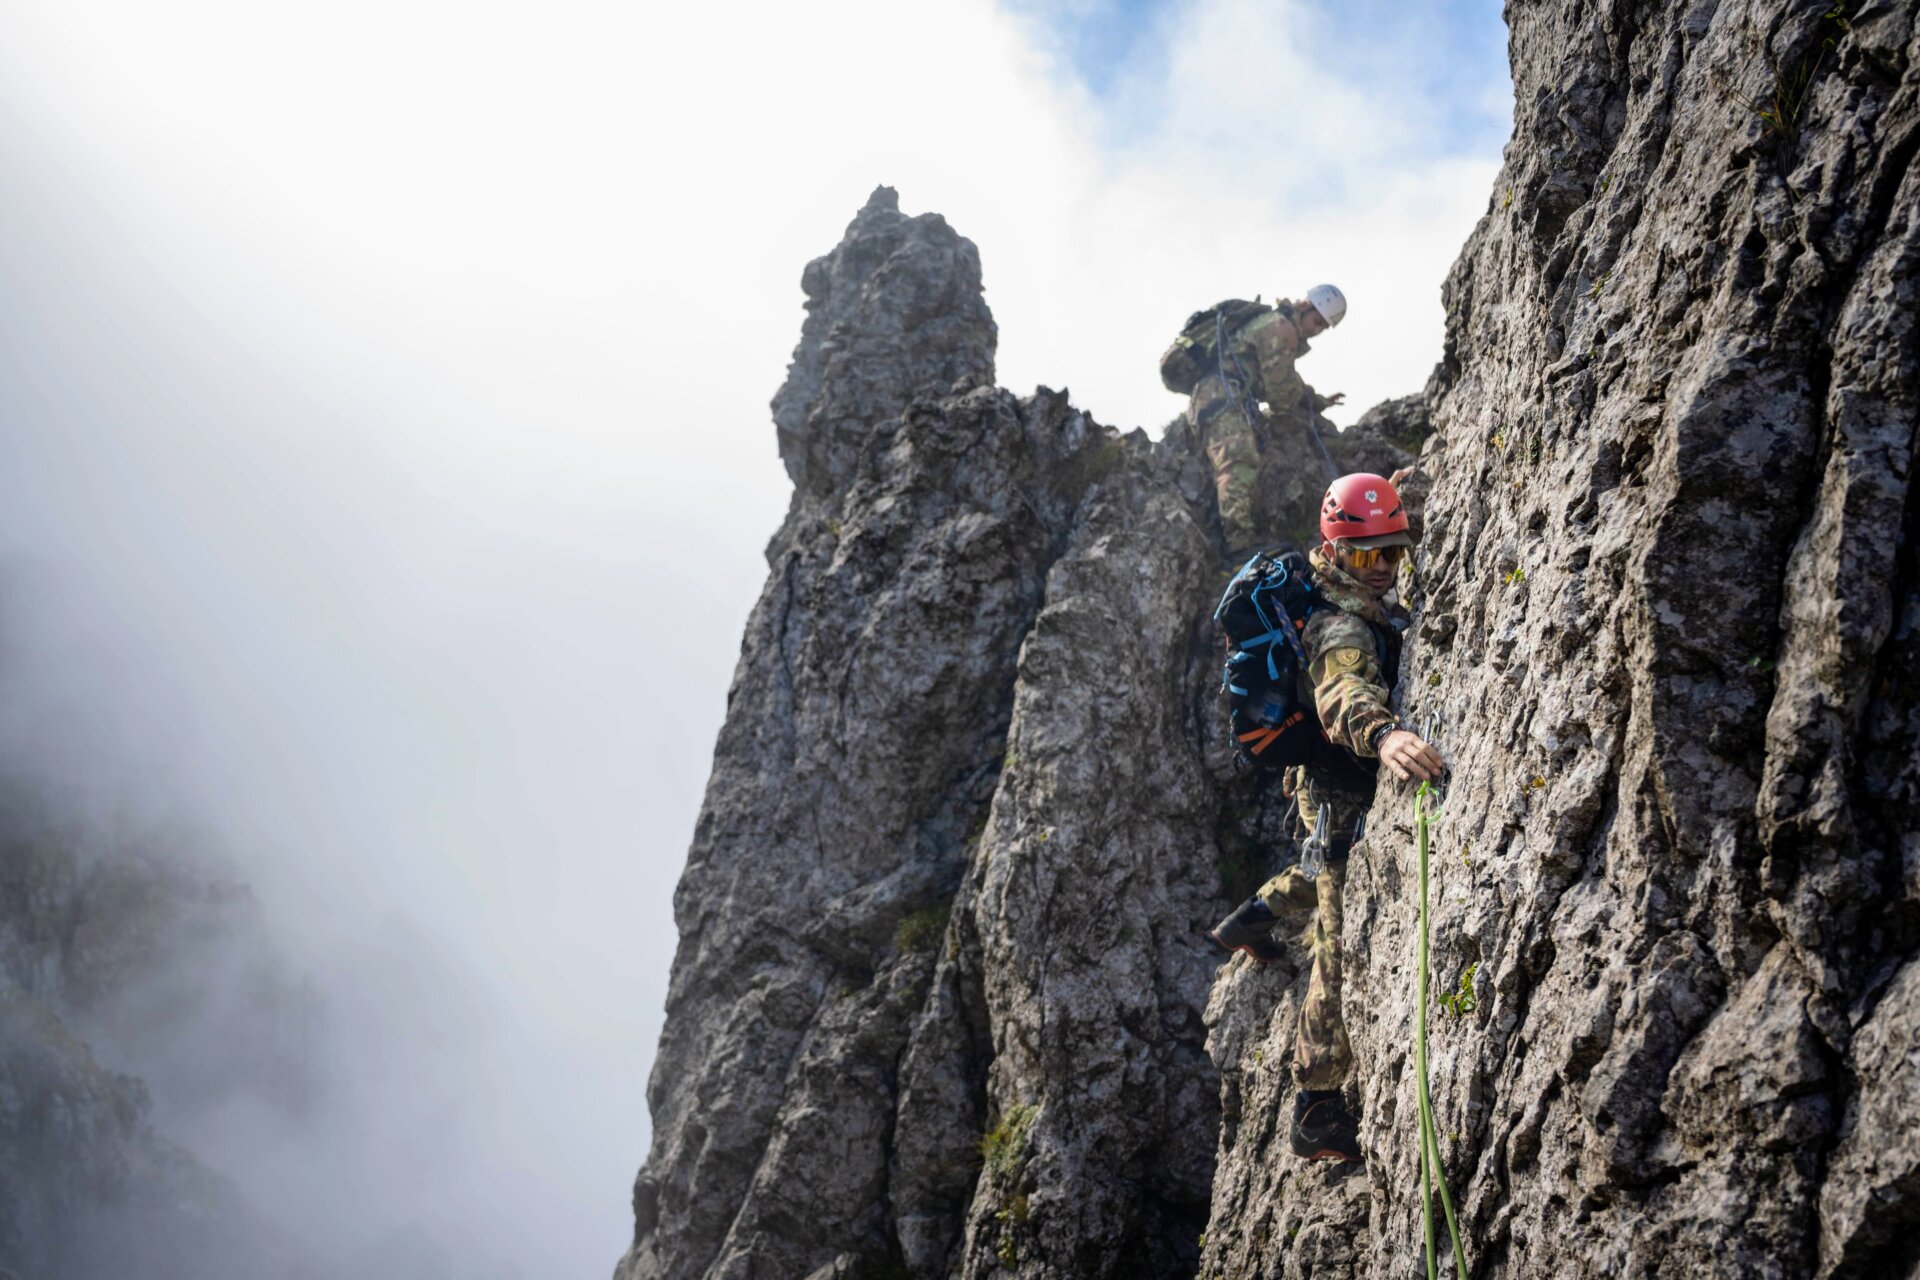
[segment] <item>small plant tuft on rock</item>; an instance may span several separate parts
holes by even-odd
[[[1474,1011],[1478,1006],[1477,996],[1474,985],[1474,975],[1477,969],[1477,961],[1469,963],[1458,977],[1455,991],[1438,997],[1440,1006],[1453,1016],[1458,1017]]]
[[[1783,165],[1790,161],[1797,148],[1805,124],[1805,110],[1810,90],[1828,55],[1836,46],[1836,38],[1830,33],[1788,70],[1770,56],[1768,60],[1770,86],[1757,97],[1736,99],[1760,122],[1763,134],[1779,143],[1777,155]],[[1821,20],[1832,25],[1843,36],[1852,30],[1841,6],[1834,6],[1824,13]]]
[[[943,903],[914,912],[902,918],[896,929],[895,940],[896,948],[903,953],[923,952],[937,949],[941,944],[951,915],[951,904]]]
[[[996,1125],[982,1137],[979,1147],[990,1180],[997,1184],[1008,1182],[1018,1171],[1037,1110],[1033,1107],[1017,1103],[1007,1108]]]

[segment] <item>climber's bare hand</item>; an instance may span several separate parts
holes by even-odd
[[[1412,731],[1400,729],[1391,732],[1381,741],[1380,758],[1400,780],[1430,780],[1439,776],[1444,767],[1444,762],[1437,750]]]
[[[1340,405],[1345,401],[1344,393],[1335,393],[1326,397],[1324,407],[1335,407]]]

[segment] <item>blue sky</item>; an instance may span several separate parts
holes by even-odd
[[[1300,42],[1307,51],[1334,61],[1344,79],[1412,86],[1417,96],[1444,106],[1423,124],[1424,153],[1479,154],[1505,143],[1511,112],[1499,93],[1507,88],[1507,30],[1495,0],[1344,0],[1307,0],[1296,5]],[[1149,126],[1153,112],[1165,96],[1169,34],[1196,8],[1196,0],[1002,0],[1008,11],[1027,22],[1057,61],[1058,68],[1098,100],[1111,145],[1122,146]]]

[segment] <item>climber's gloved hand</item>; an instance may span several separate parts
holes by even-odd
[[[1427,781],[1438,777],[1446,767],[1440,753],[1417,734],[1406,729],[1394,729],[1382,739],[1379,746],[1379,757],[1399,779]]]

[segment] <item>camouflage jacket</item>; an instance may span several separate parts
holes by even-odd
[[[1245,324],[1232,337],[1234,352],[1243,364],[1258,398],[1274,404],[1276,395],[1286,396],[1291,391],[1291,400],[1297,400],[1300,394],[1299,380],[1294,367],[1296,360],[1311,348],[1295,324],[1292,304],[1281,300],[1274,309]]]
[[[1383,603],[1316,549],[1309,555],[1317,588],[1334,608],[1321,608],[1312,615],[1303,634],[1314,701],[1324,732],[1333,743],[1364,758],[1378,757],[1370,741],[1380,729],[1397,723],[1390,706],[1389,674],[1383,668],[1379,641],[1371,622],[1393,633],[1395,620]]]

